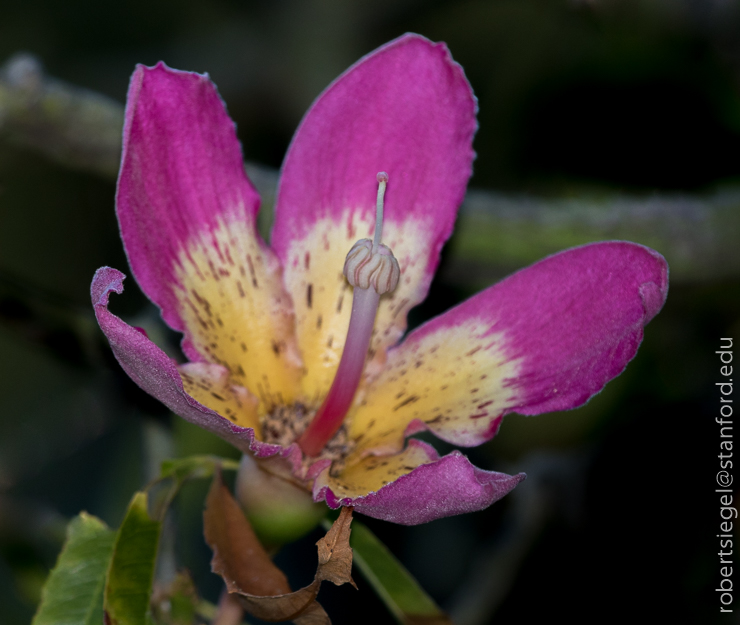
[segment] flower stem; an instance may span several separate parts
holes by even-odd
[[[338,369],[330,390],[312,421],[298,441],[299,446],[307,456],[316,456],[339,429],[351,405],[362,375],[371,337],[380,296],[374,288],[363,289],[355,286],[354,290],[351,316],[347,338]]]

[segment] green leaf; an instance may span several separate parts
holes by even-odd
[[[406,569],[367,527],[355,520],[353,524],[350,544],[354,553],[354,563],[382,600],[398,622],[404,625],[452,625],[452,621],[435,603]]]
[[[112,625],[144,625],[149,622],[149,606],[161,523],[151,520],[147,510],[147,493],[139,492],[134,495],[116,538],[113,554],[108,571],[106,583],[104,608]]]
[[[116,532],[110,530],[100,519],[83,512],[69,523],[67,531],[67,539],[56,564],[49,577],[42,592],[42,600],[31,625],[100,625],[103,621],[103,594],[106,572],[113,548]]]
[[[238,470],[239,466],[239,462],[233,460],[210,455],[198,455],[189,457],[174,459],[170,459],[162,462],[161,468],[160,479],[172,477],[179,482],[194,478],[209,478],[213,477],[215,469],[218,466],[225,470]]]

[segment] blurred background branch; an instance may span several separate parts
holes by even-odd
[[[91,171],[109,177],[116,176],[120,159],[123,106],[107,97],[63,83],[45,75],[40,61],[30,54],[18,53],[9,59],[0,71],[0,135],[3,139],[37,151],[67,166]]]
[[[673,281],[720,280],[740,276],[740,250],[735,235],[740,231],[740,188],[727,187],[702,195],[652,193],[643,197],[602,193],[598,196],[550,199],[523,194],[506,194],[474,189],[469,191],[462,207],[442,279],[470,290],[482,287],[511,270],[568,247],[599,240],[620,239],[636,241],[661,251],[670,262]],[[120,157],[124,106],[110,98],[54,79],[45,74],[39,60],[29,54],[19,53],[10,58],[0,70],[0,139],[34,150],[66,166],[95,173],[108,178],[116,177]],[[246,170],[263,197],[260,226],[265,236],[269,231],[278,177],[277,170],[247,162]]]

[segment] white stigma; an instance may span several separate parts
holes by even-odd
[[[376,216],[374,236],[372,249],[373,253],[377,252],[381,240],[383,220],[384,197],[389,175],[385,172],[379,172],[377,175],[377,180],[379,184],[378,188],[376,204]]]

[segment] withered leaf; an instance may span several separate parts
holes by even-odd
[[[223,483],[219,471],[214,479],[207,498],[204,514],[204,532],[206,541],[213,551],[212,570],[222,576],[230,592],[239,591],[261,596],[281,595],[290,592],[287,578],[274,564],[257,539],[241,508]]]
[[[337,585],[349,583],[357,587],[351,576],[352,562],[352,550],[349,544],[352,518],[352,507],[343,507],[337,519],[324,537],[317,542],[319,562],[316,576],[323,580],[330,581]]]
[[[206,541],[213,551],[212,570],[223,578],[229,593],[233,593],[247,612],[260,619],[272,622],[293,620],[297,625],[331,625],[328,616],[315,599],[322,580],[328,580],[338,585],[348,582],[354,584],[351,577],[352,553],[349,543],[351,508],[344,508],[339,517],[326,536],[317,543],[319,551],[319,563],[313,583],[292,593],[285,576],[274,564],[260,543],[237,502],[221,481],[220,471],[216,473],[209,493],[204,514],[204,532]]]

